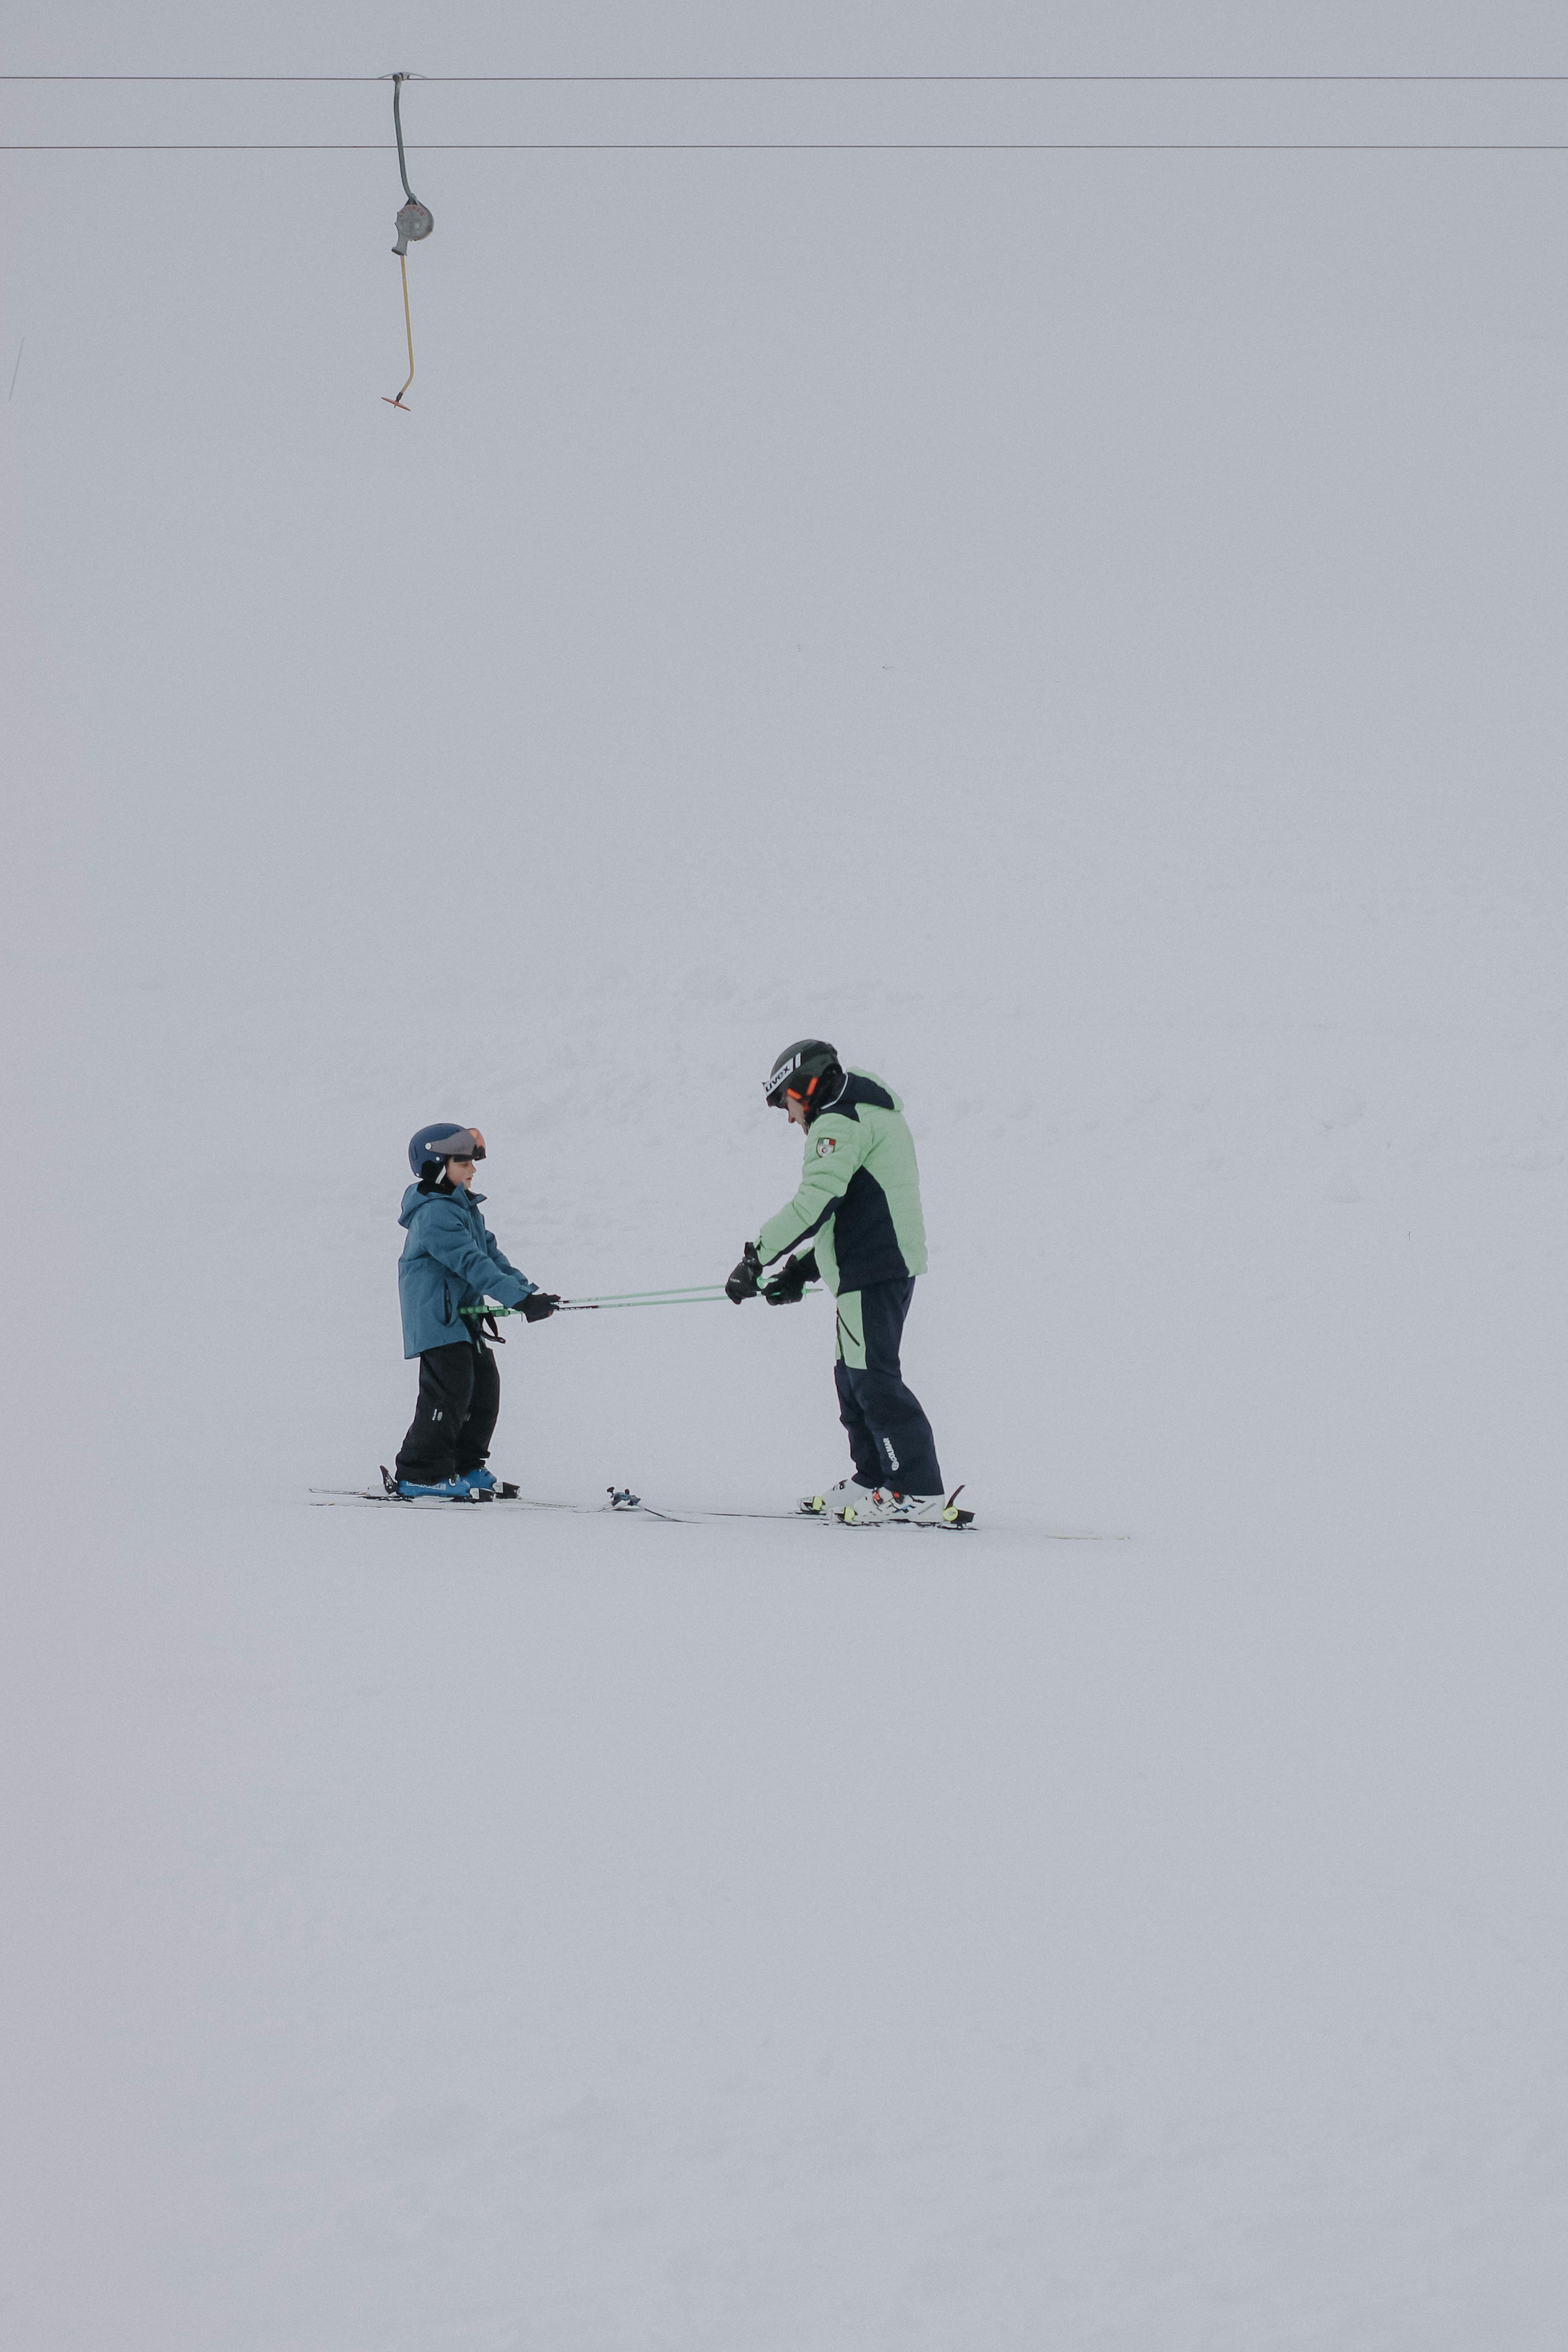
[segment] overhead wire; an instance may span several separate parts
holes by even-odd
[[[1552,154],[1568,152],[1568,142],[1161,141],[529,141],[516,142],[406,142],[410,152],[703,152],[1289,153]],[[391,142],[0,142],[0,153],[257,152],[390,152]]]
[[[864,74],[611,74],[408,75],[405,79],[432,83],[540,85],[1121,85],[1124,84],[1363,85],[1546,85],[1568,82],[1568,73],[1136,73]],[[54,83],[367,84],[394,79],[385,75],[0,74],[0,83]]]
[[[643,87],[973,87],[1045,86],[1330,87],[1342,86],[1542,87],[1568,84],[1568,73],[940,73],[378,75],[0,74],[0,84],[373,85],[389,80],[458,85]],[[1568,142],[1525,141],[1200,140],[573,140],[418,142],[423,152],[623,152],[1374,153],[1553,153],[1568,152]],[[0,152],[381,152],[385,142],[0,142]]]

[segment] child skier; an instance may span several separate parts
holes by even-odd
[[[480,1214],[481,1196],[471,1190],[476,1162],[487,1155],[479,1130],[442,1122],[422,1129],[409,1142],[409,1162],[416,1181],[405,1190],[399,1222],[407,1234],[398,1269],[405,1359],[418,1356],[421,1372],[415,1416],[396,1458],[395,1482],[399,1496],[473,1502],[498,1484],[484,1465],[499,1412],[500,1386],[497,1364],[475,1320],[465,1320],[462,1308],[482,1308],[486,1297],[519,1307],[529,1323],[549,1317],[560,1301],[521,1275],[503,1255]]]
[[[766,1101],[805,1132],[804,1179],[790,1204],[764,1224],[724,1286],[737,1305],[761,1289],[770,1304],[797,1303],[809,1281],[820,1278],[837,1300],[836,1384],[854,1472],[823,1493],[799,1497],[800,1510],[854,1523],[966,1525],[971,1516],[945,1501],[930,1421],[901,1376],[899,1345],[918,1276],[926,1271],[926,1248],[914,1147],[899,1098],[869,1072],[844,1069],[832,1045],[808,1038],[784,1050],[763,1084]],[[763,1288],[763,1268],[787,1251],[815,1242],[805,1255],[796,1255]]]

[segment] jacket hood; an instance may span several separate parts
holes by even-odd
[[[433,1200],[458,1201],[463,1197],[456,1192],[446,1193],[424,1191],[418,1183],[408,1185],[404,1194],[398,1221],[401,1227],[408,1228],[414,1215],[422,1205]],[[487,1197],[466,1187],[466,1199],[476,1206]]]

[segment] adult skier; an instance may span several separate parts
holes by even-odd
[[[542,1291],[506,1259],[479,1213],[483,1196],[471,1190],[476,1163],[487,1155],[479,1130],[439,1121],[418,1130],[408,1146],[409,1163],[416,1181],[405,1192],[399,1222],[407,1234],[397,1271],[405,1359],[419,1358],[419,1386],[415,1415],[396,1458],[395,1482],[399,1496],[472,1502],[495,1490],[497,1482],[485,1465],[500,1407],[499,1370],[475,1318],[464,1319],[462,1308],[482,1309],[486,1297],[520,1309],[529,1323],[550,1317],[560,1300]]]
[[[798,1303],[807,1283],[819,1278],[837,1298],[835,1384],[854,1465],[852,1475],[819,1494],[799,1497],[799,1509],[852,1523],[955,1524],[968,1519],[945,1502],[930,1421],[900,1374],[900,1339],[918,1276],[926,1272],[926,1246],[914,1145],[898,1097],[870,1072],[843,1067],[833,1045],[805,1038],[780,1054],[764,1083],[764,1099],[805,1132],[805,1171],[795,1198],[750,1241],[724,1288],[737,1305],[760,1292],[773,1305]],[[764,1267],[809,1244],[764,1285]]]

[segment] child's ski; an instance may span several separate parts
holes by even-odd
[[[315,1507],[329,1507],[334,1503],[398,1507],[404,1508],[466,1509],[493,1503],[506,1503],[526,1509],[552,1510],[578,1515],[596,1515],[607,1511],[680,1523],[697,1523],[698,1515],[669,1512],[647,1505],[628,1488],[608,1488],[606,1503],[596,1505],[522,1496],[516,1486],[505,1481],[494,1490],[463,1497],[404,1496],[385,1483],[381,1489],[309,1489]]]

